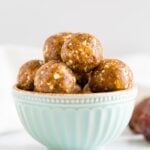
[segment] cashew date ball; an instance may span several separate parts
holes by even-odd
[[[99,65],[99,64],[103,57],[103,51],[100,43],[98,39],[92,35],[85,33],[77,33],[73,35],[72,35],[69,39],[65,41],[62,47],[61,53],[61,57],[64,63],[66,63],[66,65],[74,71],[77,72],[81,73],[84,72],[89,72],[94,68]]]
[[[71,70],[63,63],[51,61],[41,67],[37,72],[35,77],[35,81],[34,83],[35,87],[35,91],[39,92],[48,93],[73,93],[75,88],[76,82],[75,76]]]
[[[133,76],[132,72],[128,66],[123,62],[119,60],[115,59],[104,59],[96,69],[92,72],[91,77],[89,83],[90,89],[91,87],[92,92],[102,92],[122,90],[127,89],[132,87],[133,81]]]
[[[62,46],[64,42],[65,41],[72,36],[72,33],[66,32],[61,32],[63,33],[56,34],[49,37],[45,42],[43,51],[44,55],[44,59],[46,63],[47,62],[51,60],[61,60],[61,59],[60,55]]]
[[[34,78],[37,70],[43,65],[43,61],[39,60],[33,60],[29,61],[22,65],[22,66],[19,71],[17,79],[17,87],[21,89],[28,90],[33,90],[34,88]]]

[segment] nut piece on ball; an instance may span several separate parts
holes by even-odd
[[[150,97],[147,98],[143,100],[138,104],[137,105],[134,110],[132,117],[129,123],[129,126],[131,130],[135,133],[139,134],[140,133],[144,134],[145,138],[149,140],[150,142]]]
[[[127,89],[132,87],[133,83],[133,75],[131,69],[123,62],[119,60],[115,59],[104,59],[96,69],[92,72],[91,77],[89,83],[90,89],[91,87],[92,92],[101,92],[114,91]]]
[[[65,41],[61,51],[61,57],[64,63],[66,63],[66,65],[74,71],[77,72],[81,73],[84,72],[89,72],[94,68],[99,65],[99,64],[102,59],[103,55],[103,51],[100,43],[98,39],[92,35],[85,33],[76,33],[69,39]]]
[[[19,71],[17,79],[17,87],[24,90],[33,90],[34,88],[34,78],[37,70],[43,65],[43,61],[39,60],[33,60],[29,61],[22,65]]]
[[[60,55],[62,46],[65,40],[66,40],[72,36],[72,33],[66,32],[61,32],[63,33],[56,34],[49,37],[45,42],[43,51],[44,55],[44,59],[46,63],[47,62],[51,60],[61,60],[61,59]]]
[[[63,63],[52,61],[50,61],[44,65],[38,70],[36,74],[34,83],[35,87],[35,91],[39,92],[48,93],[74,93],[75,85],[76,85],[76,81],[75,76],[71,70]]]

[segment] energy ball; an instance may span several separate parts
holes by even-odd
[[[114,91],[127,89],[132,87],[133,83],[133,76],[132,72],[128,66],[123,62],[119,60],[115,59],[104,59],[96,69],[92,72],[91,77],[89,83],[90,89],[91,87],[92,92],[101,92]]]
[[[22,65],[22,66],[19,71],[17,79],[17,87],[21,89],[28,90],[33,90],[34,88],[34,78],[37,70],[43,65],[43,61],[39,60],[33,60],[29,61]]]
[[[61,59],[60,55],[62,46],[64,44],[64,40],[65,41],[72,36],[72,33],[66,32],[61,32],[63,33],[56,34],[49,37],[45,42],[43,51],[44,55],[44,59],[46,63],[47,62],[51,60],[61,60]]]
[[[103,57],[103,51],[100,42],[97,38],[92,35],[85,33],[76,33],[67,40],[64,43],[62,47],[61,53],[61,57],[64,63],[66,63],[66,65],[74,71],[79,73],[83,73],[89,72],[94,68],[99,65],[99,64]]]
[[[59,62],[51,61],[41,67],[37,72],[35,76],[35,80],[34,83],[35,87],[35,91],[39,92],[48,93],[73,93],[75,88],[76,82],[75,76],[71,70],[63,63]]]

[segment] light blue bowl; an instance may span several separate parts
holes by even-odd
[[[14,87],[13,92],[18,113],[20,119],[23,125],[30,135],[35,139],[47,147],[48,150],[94,150],[98,149],[99,150],[102,146],[115,140],[123,131],[127,125],[131,116],[137,93],[137,88],[133,87],[132,89],[113,92],[104,93],[82,94],[42,94],[33,92],[29,92],[17,89],[18,88]]]

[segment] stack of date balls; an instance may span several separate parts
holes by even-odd
[[[61,32],[63,33],[56,34],[51,36],[45,41],[43,51],[44,60],[31,60],[22,65],[19,71],[17,81],[17,86],[19,89],[38,92],[43,93],[62,93],[66,94],[89,93],[105,92],[123,90],[131,88],[133,84],[133,75],[131,70],[125,63],[120,60],[116,59],[108,59],[103,56],[103,50],[100,41],[94,36],[90,34],[86,33],[79,33]]]

